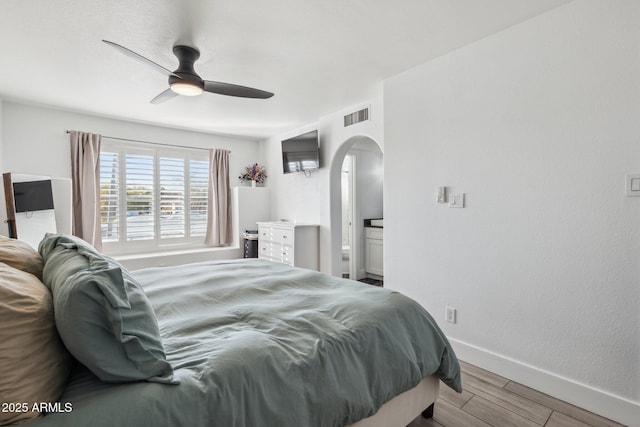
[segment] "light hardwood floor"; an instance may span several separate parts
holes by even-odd
[[[434,419],[417,418],[407,427],[540,427],[618,427],[622,425],[582,409],[564,402],[495,374],[461,361],[463,391],[460,395],[441,383],[440,396],[435,405]]]

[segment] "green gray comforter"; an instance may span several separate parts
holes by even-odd
[[[459,366],[451,347],[431,316],[414,301],[396,292],[262,260],[233,260],[140,270],[131,273],[143,286],[155,309],[166,354],[181,384],[171,385],[145,382],[122,384],[104,384],[79,364],[75,369],[61,401],[72,403],[73,412],[51,414],[35,422],[32,426],[218,426],[223,427],[246,426],[343,426],[374,414],[379,407],[394,396],[413,387],[424,377],[435,374],[455,390],[460,390]]]

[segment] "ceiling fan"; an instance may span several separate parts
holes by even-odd
[[[158,95],[149,102],[155,104],[162,103],[179,95],[192,96],[200,95],[204,91],[223,95],[247,98],[266,99],[272,97],[273,93],[249,87],[207,80],[203,80],[194,70],[194,63],[200,56],[200,52],[193,47],[182,45],[173,46],[173,52],[179,60],[179,66],[173,72],[129,49],[111,41],[101,40],[105,43],[117,49],[121,52],[139,61],[151,66],[168,77],[169,88]]]

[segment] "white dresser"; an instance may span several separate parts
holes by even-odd
[[[279,262],[293,266],[315,270],[319,269],[319,225],[280,221],[274,222],[258,222],[259,241],[258,242],[258,254],[259,258]]]

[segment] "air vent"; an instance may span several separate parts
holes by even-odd
[[[369,120],[369,110],[370,109],[366,108],[344,116],[344,128],[354,124],[368,120]]]

